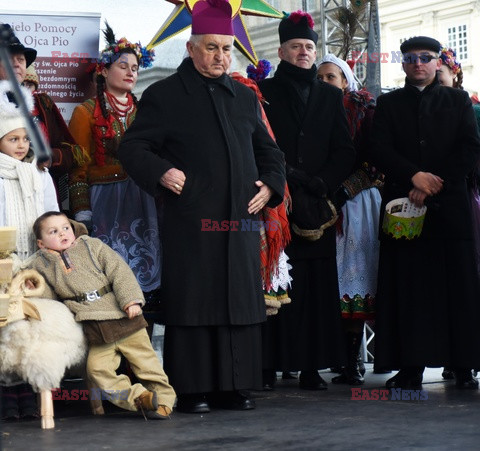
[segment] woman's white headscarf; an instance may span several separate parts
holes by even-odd
[[[332,63],[338,66],[342,71],[347,81],[348,85],[347,87],[349,91],[358,91],[358,84],[352,71],[349,65],[343,60],[332,54],[327,54],[316,63],[317,69],[319,68],[321,64],[326,63]]]

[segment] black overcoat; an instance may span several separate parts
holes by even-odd
[[[480,364],[480,350],[477,343],[480,292],[473,251],[472,221],[466,179],[468,173],[474,169],[480,155],[480,139],[470,99],[465,91],[442,86],[435,81],[421,92],[415,87],[407,83],[405,87],[379,97],[375,113],[372,134],[372,163],[385,174],[385,185],[383,193],[383,212],[386,203],[394,198],[407,197],[412,186],[411,177],[419,171],[427,171],[444,178],[444,187],[439,194],[429,199],[423,231],[420,237],[412,240],[392,239],[381,232],[381,239],[377,299],[375,362],[381,367],[400,368],[415,366],[448,366],[454,368],[477,368]]]
[[[355,154],[343,105],[343,95],[341,90],[319,80],[312,80],[308,101],[304,115],[300,117],[296,108],[292,107],[292,97],[289,80],[279,77],[276,72],[274,77],[260,82],[259,87],[266,101],[264,108],[280,149],[284,152],[287,165],[305,171],[308,175],[321,177],[326,184],[331,196],[351,172],[355,159]],[[317,241],[311,242],[292,234],[292,242],[286,250],[290,258],[315,258],[335,255],[335,227],[330,227],[325,232],[324,236]],[[293,198],[295,188],[294,183],[289,183]]]
[[[372,134],[372,156],[373,164],[386,174],[384,190],[382,196],[383,202],[382,213],[386,203],[396,198],[407,197],[413,186],[410,179],[419,171],[430,172],[441,177],[445,182],[444,187],[440,193],[428,200],[429,206],[420,239],[438,238],[449,240],[472,239],[472,227],[469,198],[467,191],[466,177],[475,167],[480,155],[480,143],[474,111],[467,92],[457,89],[442,86],[436,81],[421,92],[413,86],[407,83],[405,87],[383,95],[378,98]]]
[[[264,80],[259,85],[266,102],[264,107],[279,146],[284,153],[287,164],[287,181],[292,194],[292,216],[308,215],[308,202],[302,203],[302,208],[295,213],[296,207],[308,191],[289,177],[293,170],[302,172],[310,182],[314,177],[321,177],[330,195],[335,191],[351,172],[355,159],[355,154],[347,123],[341,90],[315,79],[316,68],[302,69],[282,60],[273,78]],[[312,370],[344,364],[341,319],[336,261],[335,226],[327,229],[319,240],[312,242],[292,234],[292,241],[285,251],[290,258],[292,282],[292,288],[289,292],[292,304],[280,310],[279,314],[267,321],[263,334],[264,368],[287,371]],[[308,99],[305,104],[305,87],[308,87]]]
[[[248,203],[258,191],[254,181],[260,180],[270,186],[275,192],[268,206],[278,205],[283,197],[285,178],[284,157],[262,123],[257,98],[250,89],[224,75],[217,79],[205,79],[195,70],[191,58],[186,58],[175,74],[150,86],[142,95],[135,121],[125,134],[118,152],[120,160],[129,174],[141,188],[153,195],[164,194],[164,218],[162,235],[164,255],[162,282],[162,299],[166,324],[176,326],[242,325],[259,323],[265,320],[265,309],[260,272],[260,249],[258,229],[247,220],[258,221],[258,216],[247,214]],[[174,167],[186,173],[186,182],[180,196],[161,187],[159,180],[166,171]],[[223,221],[236,221],[225,231],[207,231]]]

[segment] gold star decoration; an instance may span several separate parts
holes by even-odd
[[[262,0],[230,0],[230,4],[232,8],[232,17],[234,32],[234,44],[237,49],[251,61],[254,65],[258,65],[258,59],[256,54],[242,15],[249,15],[282,19],[285,16],[280,12]],[[147,50],[152,48],[190,27],[192,22],[191,16],[191,12],[196,2],[201,0],[165,0],[174,4],[175,8],[148,45]]]

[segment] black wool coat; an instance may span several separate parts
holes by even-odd
[[[266,101],[264,108],[276,138],[276,142],[285,155],[287,166],[303,171],[309,175],[321,177],[328,188],[328,196],[332,195],[349,175],[355,162],[355,153],[350,134],[343,104],[343,95],[341,90],[316,79],[311,80],[308,102],[302,118],[293,106],[297,100],[290,86],[291,82],[284,77],[278,77],[278,69],[273,78],[266,79],[258,84]],[[292,241],[286,251],[290,258],[302,258],[335,257],[335,227],[329,227],[318,241],[311,242],[299,237],[292,232]],[[287,174],[287,182],[294,198],[295,184],[290,182]],[[296,209],[294,203],[291,208]],[[282,61],[281,64],[289,64]]]
[[[378,282],[376,301],[376,360],[381,367],[393,369],[416,366],[449,366],[455,368],[477,368],[480,363],[480,352],[476,337],[478,333],[479,291],[478,276],[474,255],[471,211],[466,180],[467,174],[476,166],[480,153],[480,140],[470,99],[465,91],[439,85],[436,80],[421,92],[415,87],[407,83],[405,87],[380,96],[377,101],[372,130],[372,163],[385,174],[382,213],[389,200],[407,196],[412,186],[411,177],[420,170],[439,175],[445,182],[440,193],[428,199],[426,215],[421,237],[410,240],[389,238],[381,232],[381,239]]]
[[[382,196],[383,200],[382,212],[384,212],[386,203],[395,198],[406,197],[413,186],[410,178],[419,171],[430,172],[441,177],[444,181],[444,187],[440,193],[427,200],[427,212],[422,232],[421,239],[438,238],[450,240],[472,239],[472,226],[469,199],[466,180],[467,176],[476,166],[480,156],[480,140],[473,108],[467,92],[457,89],[441,86],[436,80],[421,92],[407,82],[405,87],[380,96],[377,101],[372,133],[372,162],[385,176],[385,184]]]
[[[191,59],[187,58],[182,63],[175,74],[150,86],[142,95],[135,121],[127,131],[118,150],[119,158],[128,173],[142,189],[153,195],[163,194],[164,214],[162,237],[163,247],[162,302],[166,325],[180,326],[243,325],[265,321],[265,309],[260,272],[260,255],[259,232],[249,221],[257,221],[258,217],[247,213],[248,203],[258,191],[254,181],[261,180],[275,191],[268,206],[276,206],[282,201],[285,183],[285,165],[283,156],[262,123],[257,98],[250,89],[224,75],[217,79],[206,79],[197,72]],[[160,186],[159,180],[166,171],[174,167],[186,173],[186,182],[180,196]],[[224,231],[206,231],[222,221],[235,221]]]

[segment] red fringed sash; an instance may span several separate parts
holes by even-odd
[[[291,202],[288,186],[286,184],[283,202],[278,206],[274,208],[264,207],[260,213],[259,218],[266,226],[261,233],[260,240],[261,244],[260,249],[261,271],[266,293],[272,289],[271,282],[273,274],[278,270],[278,260],[281,253],[289,242],[291,238],[289,224],[286,210],[290,208]],[[261,115],[262,119],[271,137],[275,140],[274,134],[262,105],[264,101],[262,94],[255,81],[244,77],[237,72],[231,74],[232,78],[248,87],[254,91],[260,103]],[[276,224],[278,227],[272,226]]]

